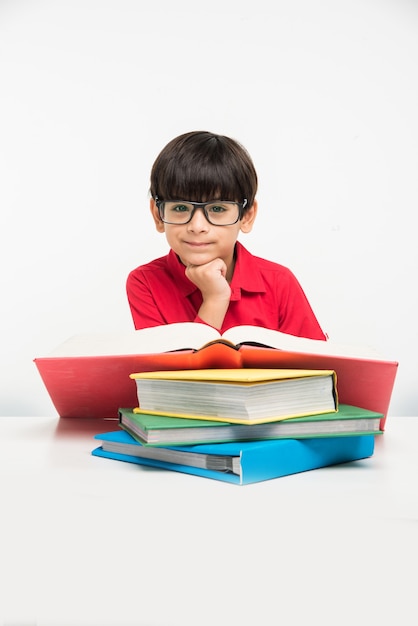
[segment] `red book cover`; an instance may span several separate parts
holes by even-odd
[[[223,340],[210,342],[198,350],[189,349],[158,353],[91,356],[56,356],[36,358],[35,363],[56,410],[61,417],[96,417],[117,418],[119,407],[136,407],[138,403],[135,381],[130,378],[130,374],[143,371],[187,369],[251,367],[266,368],[331,369],[337,373],[337,389],[340,402],[379,412],[385,415],[380,426],[384,428],[398,366],[398,362],[359,357],[304,353],[261,346],[247,345],[235,346]]]

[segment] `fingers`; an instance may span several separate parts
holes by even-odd
[[[216,259],[206,264],[200,265],[189,264],[186,268],[186,275],[200,290],[204,297],[219,294],[223,296],[230,293],[230,289],[226,279],[226,265],[222,259]]]

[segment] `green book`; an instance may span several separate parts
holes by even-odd
[[[143,445],[157,446],[236,442],[243,441],[290,438],[295,439],[318,437],[381,434],[380,423],[384,416],[380,413],[345,404],[340,404],[337,412],[318,414],[259,424],[246,425],[226,422],[181,418],[149,413],[136,413],[132,408],[119,408],[119,425]]]

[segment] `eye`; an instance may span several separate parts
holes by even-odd
[[[223,205],[219,205],[215,204],[217,205],[210,205],[208,208],[208,210],[212,213],[222,213],[228,210],[228,207],[227,207]]]
[[[190,207],[184,204],[176,204],[171,207],[170,206],[170,211],[178,213],[185,213],[190,212]]]

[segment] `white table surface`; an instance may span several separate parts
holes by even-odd
[[[243,487],[192,476],[92,457],[93,435],[106,430],[101,421],[60,420],[56,418],[0,418],[0,626],[189,626],[223,625],[285,626],[418,625],[418,417],[388,417],[385,434],[377,438],[374,456],[367,460],[309,472]]]

